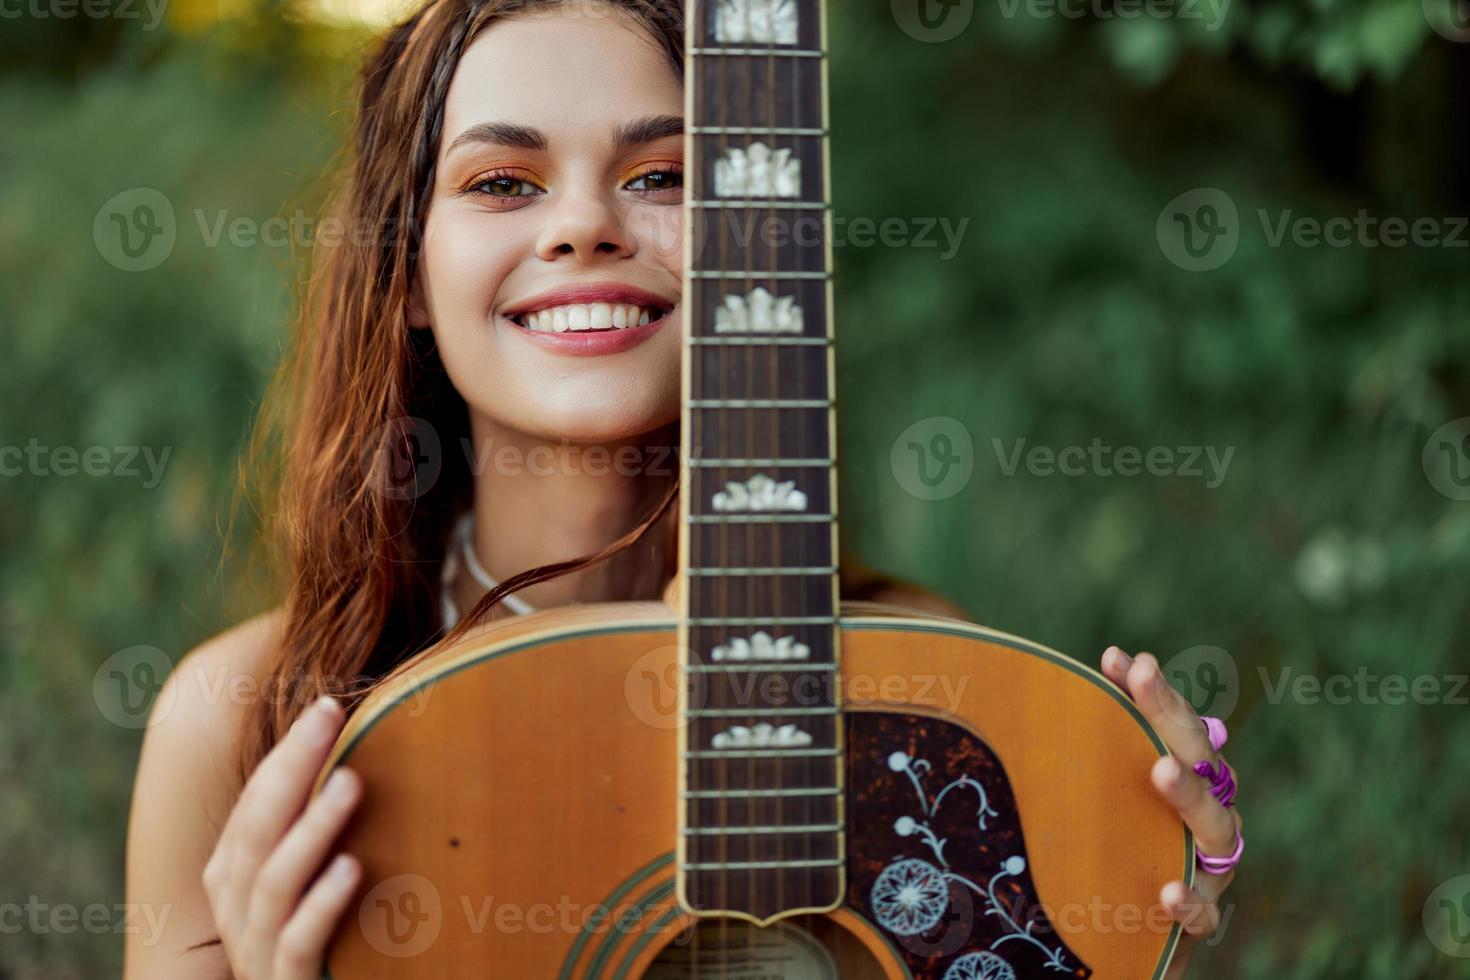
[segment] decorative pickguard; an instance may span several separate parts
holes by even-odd
[[[1092,970],[1058,937],[1031,877],[1016,802],[1000,759],[980,740],[960,726],[924,715],[857,711],[847,714],[849,867],[848,904],[874,922],[903,957],[916,980],[1027,980],[1050,977],[1090,978]]]

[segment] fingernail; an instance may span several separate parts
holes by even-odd
[[[350,778],[346,774],[345,770],[339,768],[330,775],[325,785],[323,792],[333,803],[343,803],[348,799],[350,788]]]
[[[1125,669],[1131,668],[1133,662],[1132,658],[1123,651],[1120,647],[1115,645],[1108,647],[1109,651],[1115,652],[1122,660]]]
[[[329,875],[335,880],[344,881],[350,878],[353,872],[353,862],[350,856],[346,854],[340,854],[333,861],[328,871]]]
[[[323,694],[315,703],[314,707],[320,710],[324,710],[330,712],[334,712],[338,706],[336,699],[329,695]]]

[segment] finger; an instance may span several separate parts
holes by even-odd
[[[351,855],[339,854],[307,892],[299,906],[281,931],[276,949],[274,977],[280,980],[319,980],[327,943],[353,895],[361,874],[361,865]]]
[[[1173,754],[1190,766],[1199,761],[1213,761],[1216,755],[1209,741],[1205,725],[1190,703],[1167,682],[1155,657],[1148,653],[1139,653],[1127,671],[1125,687],[1145,717],[1155,729]]]
[[[1220,923],[1220,912],[1217,904],[1201,895],[1197,890],[1189,888],[1179,881],[1174,881],[1164,885],[1160,892],[1160,901],[1188,935],[1197,939],[1207,938],[1215,933]]]
[[[1101,663],[1103,675],[1114,683],[1128,692],[1126,679],[1128,670],[1133,661],[1122,649],[1115,645],[1107,648],[1102,657]]]
[[[1177,810],[1194,836],[1196,847],[1206,855],[1224,857],[1233,853],[1237,843],[1238,820],[1233,808],[1225,808],[1209,793],[1209,784],[1203,777],[1184,769],[1179,760],[1171,756],[1163,756],[1154,764],[1151,775],[1153,784],[1164,799]],[[1223,875],[1209,876],[1220,879],[1215,886],[1222,890],[1233,877],[1233,869]]]
[[[259,935],[274,936],[290,915],[314,874],[321,866],[341,830],[361,797],[362,785],[360,777],[351,770],[339,768],[329,777],[320,794],[314,799],[261,866],[251,894],[248,915],[252,933]]]
[[[230,848],[230,886],[239,897],[247,894],[260,865],[301,813],[313,783],[343,723],[344,713],[334,699],[324,697],[304,712],[293,727],[268,754],[251,776],[221,835],[221,844]]]

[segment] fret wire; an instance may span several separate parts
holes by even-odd
[[[704,459],[690,460],[690,465],[696,467],[716,468],[725,467],[762,467],[779,466],[802,467],[821,467],[834,465],[836,460],[829,458],[750,458],[746,459],[734,458],[724,459]]]
[[[761,576],[818,575],[835,575],[838,569],[834,566],[800,566],[784,567],[780,566],[762,567],[736,567],[704,566],[686,568],[687,573],[692,576],[703,576],[707,577],[744,575]]]
[[[730,825],[689,827],[684,830],[685,835],[755,834],[792,834],[837,832],[843,829],[842,824],[812,824],[808,825],[780,826],[750,826]]]
[[[839,752],[834,749],[695,749],[684,754],[684,758],[751,758],[766,758],[766,760],[782,760],[782,758],[831,758]]]
[[[688,863],[683,866],[687,870],[702,871],[725,870],[759,870],[785,868],[839,866],[844,863],[843,859],[814,859],[810,860],[762,861],[740,862],[714,862]]]
[[[767,344],[779,346],[826,346],[830,344],[830,340],[826,338],[763,336],[753,336],[749,337],[690,337],[690,343],[697,345],[746,345]]]
[[[826,50],[816,49],[747,48],[717,47],[693,47],[687,49],[688,53],[696,55],[744,56],[761,57],[774,56],[826,58]]]
[[[683,794],[686,799],[713,799],[736,796],[775,797],[814,796],[826,796],[841,795],[844,791],[838,787],[796,787],[792,788],[772,789],[728,788],[716,790],[686,790]]]
[[[834,616],[783,616],[711,617],[697,617],[688,617],[686,623],[696,626],[754,626],[777,625],[824,625],[835,626],[839,619]]]
[[[717,279],[770,279],[777,280],[816,279],[825,280],[832,277],[831,271],[765,271],[757,270],[738,272],[723,270],[690,270],[689,274],[690,278]]]
[[[706,208],[758,209],[776,209],[781,208],[815,210],[825,210],[831,207],[830,202],[804,201],[774,198],[770,199],[747,199],[723,200],[709,199],[691,200],[687,202],[690,206]]]
[[[836,520],[836,514],[792,514],[776,512],[752,512],[743,514],[698,515],[691,514],[687,523],[698,524],[741,523],[830,523]]]
[[[780,136],[827,136],[830,131],[824,128],[757,126],[733,127],[703,126],[689,127],[689,131],[697,135],[757,135]]]
[[[800,662],[792,663],[756,661],[737,663],[703,664],[690,664],[682,665],[682,669],[688,673],[718,673],[742,671],[785,672],[815,672],[835,670],[837,666],[835,662],[819,663]]]
[[[686,404],[692,408],[727,409],[774,408],[830,408],[835,403],[830,399],[690,399]]]
[[[776,717],[790,716],[795,717],[834,716],[840,713],[840,708],[710,708],[708,709],[690,709],[683,713],[685,717],[694,718],[704,717],[719,718]]]

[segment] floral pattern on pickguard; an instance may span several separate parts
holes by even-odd
[[[1017,804],[1001,762],[985,744],[961,727],[929,716],[886,712],[849,712],[847,725],[849,861],[849,904],[876,924],[902,956],[916,980],[1030,980],[1034,978],[1091,977],[1092,971],[1058,936],[1036,891],[1022,837]]]

